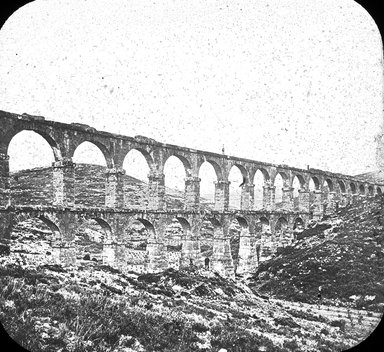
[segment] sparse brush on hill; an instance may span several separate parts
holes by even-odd
[[[304,316],[293,308],[288,310],[253,294],[245,284],[223,278],[214,273],[194,268],[178,271],[170,269],[160,273],[139,275],[133,272],[122,274],[119,270],[93,262],[83,262],[74,267],[64,268],[60,265],[49,264],[49,256],[33,248],[34,254],[13,252],[11,242],[11,251],[0,256],[0,321],[13,339],[32,352],[43,351],[63,352],[104,351],[118,352],[147,351],[217,351],[221,348],[231,351],[310,351],[314,349],[331,351],[356,344],[360,339],[332,324],[332,320],[323,319],[320,323],[309,314]],[[42,236],[34,239],[35,246],[41,247]],[[12,241],[26,240],[22,235]]]
[[[312,227],[303,231],[293,245],[280,250],[277,255],[270,260],[261,264],[253,280],[254,288],[263,293],[268,293],[280,298],[308,302],[317,302],[318,287],[322,285],[322,296],[326,302],[361,308],[365,307],[382,312],[384,305],[384,278],[383,274],[384,260],[384,196],[377,196],[373,199],[363,199],[339,211],[336,215],[323,220]]]

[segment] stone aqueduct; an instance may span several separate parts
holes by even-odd
[[[183,233],[180,265],[188,265],[191,259],[196,263],[202,263],[199,247],[199,234],[203,221],[210,221],[214,228],[213,249],[211,268],[227,275],[234,275],[234,266],[230,251],[229,228],[232,221],[236,219],[241,227],[238,262],[236,266],[238,272],[253,271],[257,266],[255,252],[260,243],[263,222],[267,221],[273,233],[283,220],[291,231],[299,221],[305,226],[311,218],[318,219],[323,215],[325,203],[327,211],[332,211],[338,206],[343,206],[359,197],[368,197],[383,193],[384,185],[365,182],[354,177],[315,169],[302,169],[252,160],[161,143],[143,136],[129,137],[100,131],[83,124],[68,124],[46,120],[41,116],[21,115],[0,111],[0,239],[6,241],[9,237],[15,222],[25,216],[38,217],[48,225],[54,234],[55,240],[52,245],[56,259],[68,264],[73,263],[75,259],[73,244],[74,233],[80,219],[95,219],[107,233],[103,251],[103,260],[110,265],[124,269],[126,261],[126,242],[123,231],[133,219],[140,221],[149,232],[145,269],[149,271],[155,271],[167,267],[163,234],[166,228],[175,218],[182,225]],[[52,171],[54,198],[49,206],[20,206],[13,203],[10,182],[8,147],[14,135],[25,130],[34,131],[43,137],[51,146],[55,159]],[[97,146],[105,157],[107,168],[105,183],[105,203],[103,207],[86,208],[75,205],[74,193],[74,164],[72,160],[76,148],[85,141],[90,142]],[[134,149],[142,153],[149,165],[148,186],[148,205],[146,209],[130,209],[125,206],[123,192],[123,164],[126,154]],[[184,209],[170,210],[165,207],[164,165],[171,155],[180,159],[185,169]],[[211,163],[216,174],[214,210],[208,211],[200,206],[200,186],[199,169],[204,162]],[[229,173],[233,167],[238,167],[243,177],[240,210],[229,210]],[[264,177],[262,209],[253,210],[254,192],[253,178],[259,169]],[[277,209],[275,202],[275,180],[278,173],[284,181],[282,201]],[[294,206],[292,184],[296,177],[300,183],[298,206]],[[315,189],[310,191],[309,184],[312,179]]]

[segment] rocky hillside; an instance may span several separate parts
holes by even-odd
[[[117,352],[148,351],[235,351],[339,351],[355,345],[373,329],[365,314],[359,317],[361,324],[352,326],[337,316],[322,316],[312,310],[292,306],[286,307],[280,302],[271,301],[254,293],[241,281],[227,280],[210,271],[200,270],[191,267],[187,270],[177,271],[171,269],[155,274],[138,274],[131,271],[125,274],[94,261],[80,260],[76,266],[64,268],[50,263],[50,248],[46,232],[31,228],[12,239],[9,250],[3,247],[0,253],[0,319],[5,329],[13,339],[30,351]]]
[[[252,280],[253,288],[259,292],[280,298],[290,300],[308,302],[316,302],[319,286],[322,286],[322,299],[327,303],[359,308],[366,308],[382,312],[384,308],[384,197],[378,195],[373,199],[361,200],[343,209],[333,216],[313,224],[299,235],[293,245],[282,249],[272,259],[261,264]]]
[[[370,172],[368,173],[361,174],[354,176],[368,182],[379,183],[384,183],[384,172],[383,170],[379,170],[377,171]]]
[[[51,204],[53,197],[52,172],[52,167],[45,167],[19,171],[11,174],[11,190],[14,203],[23,205],[32,204],[38,205],[45,204]],[[87,206],[103,206],[105,203],[105,174],[106,168],[98,165],[84,164],[76,164],[75,169],[75,188],[76,204]],[[128,175],[123,175],[124,185],[124,201],[127,207],[132,208],[144,208],[147,204],[147,195],[148,184],[142,181]],[[181,209],[183,208],[184,193],[170,188],[166,188],[166,201],[168,208]],[[203,198],[202,203],[208,203]]]

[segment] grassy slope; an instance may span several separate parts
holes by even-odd
[[[322,285],[323,299],[337,302],[347,306],[368,307],[382,311],[384,300],[384,278],[383,274],[384,260],[384,197],[377,196],[374,200],[362,200],[340,211],[336,216],[323,221],[315,228],[306,230],[300,235],[303,239],[296,241],[293,246],[284,248],[275,257],[261,265],[253,280],[254,287],[260,292],[268,293],[280,298],[308,302],[313,302],[317,300],[318,286]]]
[[[140,351],[218,351],[221,347],[231,351],[309,351],[313,350],[330,351],[346,348],[357,343],[358,339],[353,333],[344,331],[345,324],[337,319],[332,322],[310,313],[303,313],[268,302],[254,295],[244,286],[211,274],[204,274],[192,271],[177,272],[172,270],[157,274],[138,275],[133,273],[124,275],[106,266],[98,266],[92,262],[80,265],[76,270],[64,269],[56,265],[32,265],[26,256],[19,261],[11,253],[11,257],[1,258],[0,275],[0,320],[13,339],[31,351],[115,351],[119,352]]]
[[[0,255],[0,320],[12,338],[31,351],[101,351],[115,351],[119,352],[140,351],[217,351],[222,347],[230,351],[330,351],[341,350],[356,344],[367,333],[367,329],[359,334],[347,327],[344,321],[336,317],[330,319],[322,317],[308,310],[304,311],[293,307],[285,308],[280,304],[274,303],[255,295],[245,284],[222,278],[213,273],[191,269],[182,271],[168,270],[162,273],[140,275],[133,273],[125,274],[97,262],[80,260],[76,266],[67,268],[49,264],[49,231],[44,231],[27,222],[25,232],[19,227],[19,234],[11,239],[10,254],[3,250]]]

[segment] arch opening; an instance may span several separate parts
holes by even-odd
[[[180,268],[182,252],[183,243],[190,235],[187,231],[189,223],[184,219],[175,217],[166,227],[165,232],[165,239],[167,260],[168,266],[176,270]]]
[[[154,226],[147,220],[140,218],[134,218],[130,220],[128,225],[125,230],[124,237],[125,241],[126,263],[127,270],[129,270],[140,273],[146,271],[148,258],[148,246],[156,239]]]
[[[132,149],[126,155],[123,162],[123,168],[126,173],[123,177],[124,181],[123,192],[124,190],[124,203],[127,208],[139,208],[143,209],[147,207],[148,203],[147,195],[148,193],[148,176],[150,172],[150,167],[147,159],[140,150]]]
[[[80,224],[75,233],[76,254],[76,258],[79,260],[101,262],[103,261],[103,251],[105,243],[112,240],[112,233],[110,225],[104,220],[96,217],[82,220]]]
[[[167,160],[164,165],[164,174],[165,196],[167,205],[174,209],[183,209],[184,205],[185,180],[187,173],[183,163],[178,156],[171,155]]]
[[[75,164],[75,180],[74,185],[75,199],[75,203],[82,206],[88,206],[92,207],[105,205],[105,191],[107,164],[106,159],[101,149],[95,144],[91,142],[85,141],[78,145],[73,155],[73,161]]]
[[[301,217],[297,217],[294,222],[293,226],[293,230],[298,230],[300,231],[304,229],[304,222],[302,218]]]
[[[343,181],[339,180],[338,182],[339,190],[341,193],[346,193],[346,187]]]
[[[359,187],[359,191],[360,195],[365,195],[365,187],[362,183]]]
[[[373,186],[369,186],[368,189],[368,194],[371,196],[375,195],[374,194],[374,187]]]
[[[13,137],[8,145],[9,164],[10,180],[9,184],[11,195],[12,203],[16,205],[42,205],[51,204],[54,198],[52,170],[52,164],[57,158],[57,154],[55,157],[55,150],[44,137],[37,133],[32,131],[23,131],[18,133]]]
[[[112,168],[113,166],[105,146],[99,143],[91,141],[84,141],[77,145],[73,153],[72,159],[74,163],[84,164],[97,165]]]
[[[382,193],[382,189],[379,187],[377,187],[377,194],[381,195]]]
[[[234,266],[236,271],[239,264],[239,259],[241,242],[241,238],[249,235],[248,223],[243,217],[237,217],[231,221],[228,231],[230,242],[231,255],[232,257]]]
[[[275,227],[275,233],[278,235],[283,235],[288,228],[288,222],[286,218],[284,217],[280,217],[277,221]]]
[[[61,234],[57,225],[49,219],[43,216],[36,217],[27,215],[20,215],[14,219],[9,244],[11,253],[22,253],[23,257],[27,262],[43,264],[51,264],[56,262],[60,258],[55,258],[53,245],[54,241],[61,240]]]
[[[213,208],[215,201],[215,184],[218,180],[218,177],[213,165],[209,162],[205,162],[200,166],[199,173],[199,178],[201,179],[200,184],[200,204]]]
[[[254,210],[259,210],[263,208],[263,193],[266,180],[265,175],[259,168],[255,173],[253,180],[254,188]],[[268,178],[269,180],[269,176],[268,174]]]
[[[278,173],[275,178],[274,182],[275,190],[275,205],[276,209],[281,209],[283,206],[283,190],[285,183],[285,179],[282,173]]]
[[[303,187],[304,183],[304,179],[300,180],[301,175],[295,175],[293,179],[292,185],[293,191],[293,202],[294,210],[298,210],[299,208],[299,192]]]
[[[354,183],[350,183],[350,189],[352,194],[356,194],[357,193],[356,186]]]
[[[261,232],[264,234],[270,234],[271,232],[270,222],[268,218],[264,217],[260,217],[259,221],[260,221],[261,228]]]
[[[242,170],[238,165],[234,165],[231,169],[228,178],[229,183],[230,181],[229,188],[229,208],[232,209],[241,209],[241,196],[242,190],[241,186],[242,184],[247,182],[247,178],[245,170]]]

